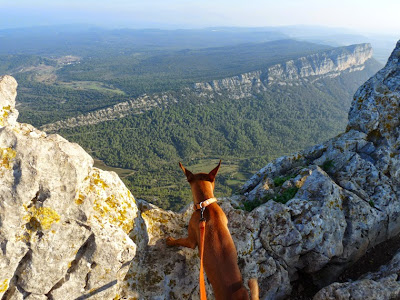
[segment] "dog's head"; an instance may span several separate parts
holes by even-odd
[[[194,185],[195,186],[200,186],[206,189],[209,185],[213,191],[213,188],[214,190],[216,176],[221,165],[221,159],[219,163],[213,170],[212,170],[208,173],[198,173],[194,174],[183,166],[179,161],[179,164],[180,168],[181,168],[185,175],[193,190]]]

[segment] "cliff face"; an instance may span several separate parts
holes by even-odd
[[[115,173],[104,172],[93,167],[93,160],[79,145],[70,143],[58,135],[48,135],[27,124],[16,123],[17,112],[15,108],[15,100],[17,83],[11,76],[0,77],[0,244],[2,252],[0,258],[0,298],[5,299],[72,299],[93,295],[99,299],[111,299],[115,296],[129,265],[136,252],[136,246],[128,236],[137,215],[137,209],[134,198]]]
[[[179,102],[180,99],[197,97],[206,100],[212,99],[219,95],[223,95],[235,99],[250,97],[256,93],[267,90],[269,86],[273,84],[287,85],[299,84],[302,80],[309,81],[314,81],[326,77],[336,77],[345,72],[360,71],[364,69],[366,63],[372,56],[372,47],[368,44],[360,44],[351,46],[336,48],[332,50],[311,55],[272,66],[266,70],[260,70],[246,73],[235,76],[209,82],[195,83],[193,87],[182,89],[179,93],[173,94],[168,92],[145,95],[129,101],[120,103],[105,109],[98,110],[90,113],[50,124],[43,125],[42,129],[46,131],[55,131],[64,128],[95,124],[106,121],[124,117],[131,114],[139,114],[154,108]]]
[[[385,67],[358,89],[354,97],[349,114],[349,122],[346,132],[327,142],[296,154],[280,158],[264,167],[248,181],[242,189],[243,196],[249,201],[273,198],[285,193],[291,188],[296,187],[297,191],[292,199],[285,204],[267,203],[256,209],[261,211],[263,207],[280,207],[289,213],[283,224],[285,228],[301,238],[293,239],[287,243],[292,249],[288,256],[278,253],[279,261],[293,261],[289,265],[311,274],[321,286],[336,279],[340,272],[360,258],[370,248],[399,234],[400,230],[399,149],[400,141],[399,137],[400,73],[400,41]],[[343,300],[353,296],[357,299],[387,299],[399,296],[400,286],[395,271],[385,274],[383,280],[372,280],[353,285],[334,285],[319,294],[318,299],[338,299],[336,295],[346,295]],[[285,178],[279,187],[275,186],[276,178]],[[355,287],[367,287],[362,294]],[[374,289],[374,298],[366,293]]]
[[[104,172],[92,167],[93,161],[80,147],[56,135],[48,135],[28,125],[16,123],[15,96],[16,82],[10,77],[1,77],[0,82],[0,242],[2,254],[0,258],[0,295],[5,299],[65,299],[66,295],[72,299],[198,299],[198,259],[196,250],[165,247],[165,236],[181,237],[187,234],[187,226],[192,207],[181,213],[165,211],[143,201],[135,201],[115,173]],[[322,287],[337,279],[339,272],[356,261],[371,247],[400,233],[399,148],[400,142],[398,112],[400,104],[400,41],[385,67],[363,85],[355,95],[349,115],[348,131],[329,141],[293,155],[282,157],[264,167],[245,184],[240,195],[218,201],[227,215],[230,229],[238,251],[239,263],[245,282],[250,277],[258,277],[261,299],[283,299],[291,293],[292,282],[307,273]],[[316,295],[315,299],[370,299],[388,299],[400,296],[398,254],[387,266],[354,282],[328,285]],[[250,212],[237,208],[258,200],[259,206]]]
[[[236,98],[249,97],[251,93],[267,89],[270,84],[280,84],[282,85],[298,83],[298,81],[304,79],[313,81],[325,76],[332,77],[338,76],[344,71],[349,72],[363,70],[365,62],[372,57],[372,49],[370,44],[360,44],[344,47],[336,48],[332,50],[306,56],[269,67],[267,70],[261,71],[250,72],[236,76],[219,80],[215,80],[210,82],[198,83],[194,85],[195,91],[200,95],[205,95],[211,92],[219,93],[224,92]]]
[[[144,112],[160,106],[178,102],[177,98],[166,93],[164,94],[160,94],[148,95],[144,95],[130,101],[122,102],[107,108],[98,110],[61,121],[44,125],[41,129],[45,131],[56,131],[62,128],[70,128],[78,126],[82,126],[96,124],[103,122],[125,117],[131,114],[140,114]]]
[[[279,64],[269,68],[267,73],[269,84],[288,81],[297,80],[308,77],[317,76],[325,76],[334,77],[338,76],[341,72],[346,70],[350,72],[363,69],[366,61],[372,57],[372,49],[370,44],[361,44],[338,48],[328,51],[311,55],[294,60],[291,60],[283,64]]]

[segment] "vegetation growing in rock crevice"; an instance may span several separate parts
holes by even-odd
[[[288,180],[293,178],[297,176],[294,175],[289,175],[285,176],[281,176],[274,178],[274,185],[277,187],[284,185],[282,184],[284,183]]]
[[[331,170],[335,165],[334,161],[332,160],[327,160],[320,166],[325,172],[329,173]]]
[[[290,200],[294,198],[299,188],[295,186],[292,186],[286,189],[278,188],[284,183],[282,182],[274,191],[261,198],[251,201],[244,201],[243,204],[243,209],[247,211],[251,211],[261,205],[271,200],[275,201],[276,202],[284,204],[288,202]],[[282,181],[278,181],[279,184]],[[291,177],[287,179],[294,178],[292,177]],[[287,181],[286,179],[285,182]]]

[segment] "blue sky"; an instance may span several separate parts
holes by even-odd
[[[400,6],[400,0],[337,0],[333,1],[323,0],[206,0],[199,1],[181,0],[149,0],[145,1],[127,0],[35,0],[20,0],[12,1],[0,0],[0,28],[20,27],[36,25],[48,25],[74,23],[86,23],[109,27],[131,27],[140,28],[147,27],[170,28],[194,28],[216,26],[236,26],[251,27],[297,25],[314,25],[347,28],[363,32],[376,32],[394,34],[400,34],[400,22],[399,18]]]

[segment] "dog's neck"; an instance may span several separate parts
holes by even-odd
[[[204,201],[209,199],[214,198],[214,196],[212,192],[208,194],[195,195],[197,196],[193,195],[193,203],[195,204],[199,204],[200,202],[204,202]]]
[[[205,181],[202,181],[191,184],[191,188],[193,197],[193,204],[197,204],[211,198],[214,198],[213,188],[213,184],[209,182]]]

